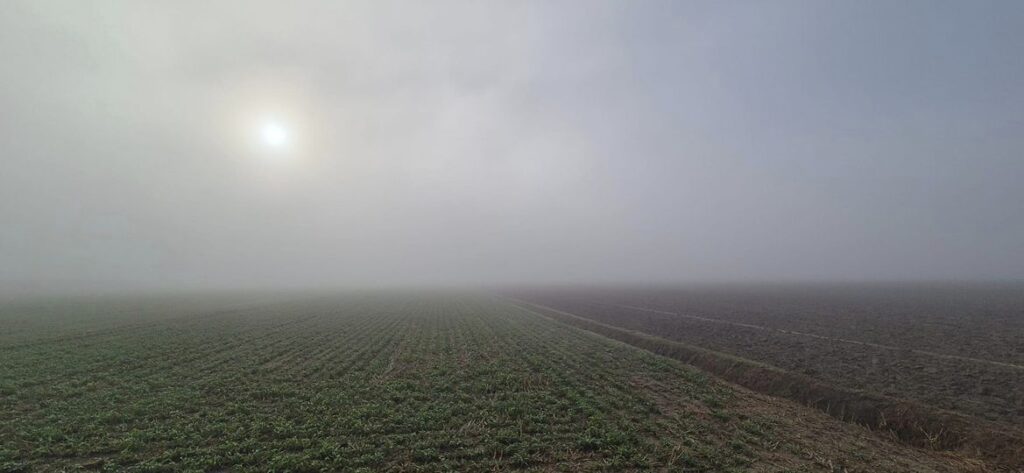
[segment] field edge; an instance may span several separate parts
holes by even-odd
[[[940,410],[911,401],[893,398],[868,392],[846,389],[826,384],[806,376],[742,357],[607,324],[557,309],[506,296],[497,296],[508,303],[528,312],[656,354],[677,360],[758,393],[790,400],[823,412],[835,418],[889,434],[902,443],[918,447],[953,452],[984,459],[998,466],[1016,471],[1024,468],[1024,432],[1011,431],[1002,426],[948,411]]]

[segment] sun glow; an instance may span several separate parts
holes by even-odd
[[[259,132],[260,141],[269,149],[278,150],[284,150],[288,148],[291,140],[291,135],[287,127],[278,121],[272,120],[268,120],[261,125]]]

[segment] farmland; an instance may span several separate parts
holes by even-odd
[[[426,471],[514,469],[555,470],[659,469],[701,471],[959,471],[985,467],[975,460],[899,445],[875,433],[786,401],[758,395],[708,376],[686,365],[577,329],[490,296],[441,293],[395,294],[364,293],[324,296],[115,299],[8,301],[0,310],[0,471],[98,470],[103,471],[379,471]]]
[[[901,285],[895,286],[750,287],[686,289],[539,291],[521,294],[528,299],[609,324],[744,357],[845,387],[914,401],[1007,425],[1024,425],[1024,288],[1019,285],[953,286]]]

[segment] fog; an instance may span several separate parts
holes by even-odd
[[[1024,279],[1024,2],[907,1],[841,2],[611,2],[583,1],[438,2],[157,2],[7,1],[0,3],[0,284],[2,290],[65,290],[346,287],[523,284],[659,284],[744,281],[996,280]]]

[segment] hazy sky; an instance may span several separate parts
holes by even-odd
[[[578,1],[428,2],[8,1],[0,2],[0,280],[3,288],[158,288],[410,284],[915,279],[1024,279],[1024,2],[1014,1]],[[280,144],[267,143],[267,126],[279,127]]]

